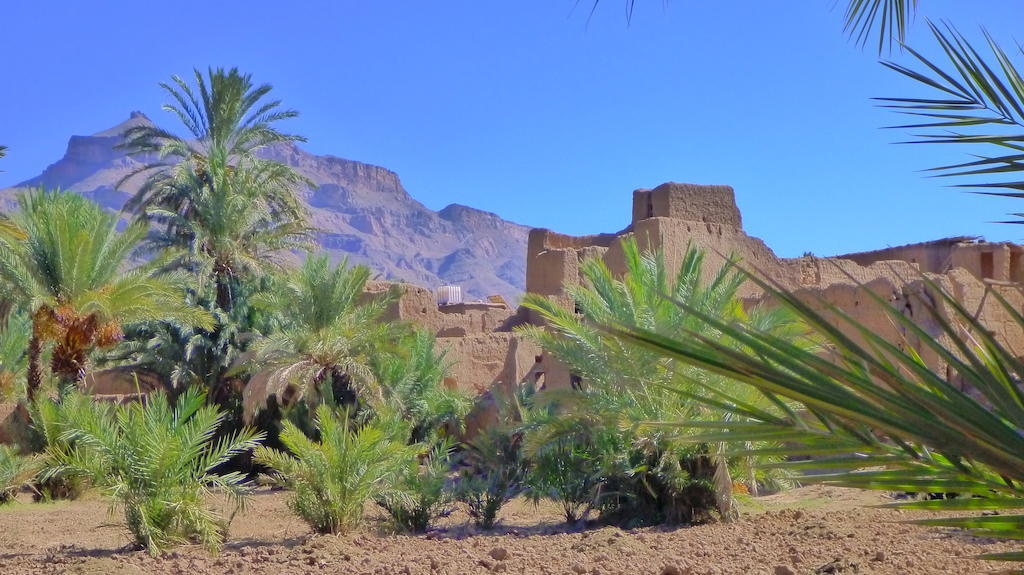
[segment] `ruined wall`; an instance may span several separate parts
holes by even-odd
[[[1024,276],[1021,266],[1022,248],[1016,244],[979,242],[976,238],[960,237],[828,258],[813,257],[779,258],[762,240],[746,235],[731,187],[668,183],[651,190],[637,190],[633,194],[631,225],[621,232],[574,237],[539,228],[529,232],[527,260],[527,291],[549,297],[567,307],[572,305],[564,285],[580,283],[580,263],[586,258],[601,258],[615,274],[625,271],[622,241],[633,237],[642,249],[663,251],[669,269],[678,269],[688,245],[705,251],[705,274],[713,273],[728,260],[738,258],[744,268],[771,278],[818,308],[834,305],[872,331],[894,341],[919,347],[915,337],[893,321],[870,295],[874,294],[917,322],[928,333],[939,335],[939,324],[924,310],[932,304],[948,315],[936,294],[930,293],[925,277],[954,295],[1011,346],[1024,348],[1024,332],[996,303],[990,292],[996,290],[1022,309],[1024,302],[1019,285]],[[433,290],[411,285],[376,282],[367,287],[372,294],[395,289],[398,296],[387,313],[389,319],[409,321],[431,330],[454,365],[446,384],[479,395],[485,403],[493,394],[487,392],[528,380],[550,387],[571,386],[571,371],[513,331],[523,323],[542,324],[536,314],[495,303],[474,302],[450,306],[438,306]],[[740,291],[748,306],[763,304],[766,296],[749,282]],[[943,367],[933,352],[920,348],[923,358],[939,370]]]
[[[366,289],[368,296],[377,295],[394,289],[395,298],[385,315],[385,319],[411,322],[434,333],[437,338],[438,349],[447,350],[447,358],[453,364],[445,384],[476,395],[495,386],[507,386],[519,382],[533,364],[540,350],[513,332],[513,328],[525,321],[524,313],[503,303],[481,302],[469,302],[453,305],[438,306],[433,290],[410,284],[386,282],[369,282]]]
[[[1024,278],[1021,260],[1024,250],[1017,244],[983,242],[968,236],[828,258],[779,258],[762,240],[747,235],[742,228],[742,221],[731,187],[668,183],[651,190],[636,190],[633,195],[633,217],[631,226],[619,234],[573,237],[542,230],[531,231],[527,259],[527,290],[553,298],[564,305],[571,305],[562,285],[580,283],[579,262],[588,257],[601,257],[615,274],[625,271],[621,241],[632,236],[642,249],[662,249],[669,270],[677,269],[688,246],[692,245],[705,250],[705,273],[713,272],[729,258],[739,258],[744,268],[771,278],[817,307],[833,304],[862,324],[893,342],[906,342],[919,348],[913,335],[905,333],[870,296],[869,291],[901,310],[927,332],[938,336],[940,326],[925,311],[927,302],[938,306],[942,314],[950,313],[926,284],[925,277],[952,293],[1013,349],[1024,348],[1024,332],[989,294],[994,289],[1020,308],[1024,306],[1020,283]],[[545,379],[548,386],[569,386],[569,371],[544,357],[548,368]],[[747,283],[740,295],[754,306],[765,298],[755,285]],[[920,350],[925,360],[936,369],[944,368],[933,352]],[[539,317],[527,315],[531,322],[539,323]]]

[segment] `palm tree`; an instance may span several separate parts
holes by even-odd
[[[272,469],[278,480],[292,491],[288,506],[319,533],[341,533],[357,527],[362,523],[366,505],[375,500],[389,497],[407,474],[418,467],[417,455],[422,451],[422,444],[406,445],[408,431],[401,420],[373,421],[357,426],[346,413],[338,414],[326,405],[320,405],[315,412],[314,423],[317,439],[313,440],[292,422],[285,420],[281,440],[288,451],[279,451],[263,446],[257,448],[254,455],[257,462]]]
[[[205,291],[207,281],[213,282],[215,307],[228,313],[235,308],[241,280],[258,278],[281,269],[289,251],[309,247],[308,228],[301,219],[276,217],[272,199],[275,191],[279,191],[274,169],[269,172],[264,171],[264,164],[242,169],[218,167],[210,170],[208,177],[209,184],[191,174],[186,183],[177,182],[190,190],[189,210],[182,213],[159,207],[151,207],[145,212],[148,219],[158,224],[147,243],[151,248],[166,249],[184,248],[178,265],[195,273],[199,281],[200,294]]]
[[[416,329],[400,338],[391,349],[381,350],[371,357],[371,367],[379,383],[385,400],[391,408],[411,424],[411,441],[425,441],[437,431],[459,432],[472,406],[472,399],[461,391],[444,387],[443,381],[451,366],[451,361],[446,358],[447,350],[436,351],[436,339],[433,333],[424,329]]]
[[[27,393],[31,401],[43,380],[40,360],[44,345],[52,342],[51,367],[54,374],[67,383],[79,381],[85,373],[89,353],[94,349],[110,346],[122,339],[124,325],[149,321],[213,329],[211,314],[185,303],[184,275],[160,273],[155,265],[144,265],[125,271],[131,253],[147,233],[146,223],[138,222],[119,232],[117,216],[106,212],[96,204],[74,193],[38,191],[18,196],[19,209],[11,219],[25,235],[23,242],[0,236],[0,285],[12,300],[31,314],[32,331],[28,348]]]
[[[659,334],[648,329],[613,324],[604,328],[625,343],[637,344],[658,355],[741,382],[770,398],[782,398],[802,403],[805,409],[776,414],[721,397],[714,404],[729,405],[745,422],[726,421],[706,423],[707,433],[691,437],[690,441],[730,441],[746,452],[745,442],[768,437],[787,441],[787,447],[772,452],[787,455],[818,455],[819,459],[776,464],[793,469],[832,469],[834,474],[807,476],[805,480],[858,488],[947,494],[947,498],[892,504],[904,508],[950,511],[1018,510],[1024,506],[1024,391],[1020,385],[1024,364],[1018,352],[1005,344],[951,294],[930,280],[921,279],[924,290],[913,306],[929,313],[940,333],[929,333],[880,296],[864,289],[898,326],[920,342],[920,348],[889,341],[826,301],[806,302],[768,280],[750,276],[768,295],[801,317],[826,342],[827,356],[797,347],[784,338],[749,326],[728,323],[685,304],[679,304],[700,321],[699,327],[674,335]],[[920,520],[915,523],[969,529],[981,536],[1024,538],[1024,514],[1003,514]],[[1024,314],[1004,295],[1017,291],[992,287],[986,297],[994,299],[1017,326],[1024,329]],[[738,353],[719,339],[706,336],[704,330],[714,330],[750,348],[754,353]],[[999,560],[1024,561],[1024,552],[982,556]],[[920,358],[926,350],[945,364],[932,368]],[[693,397],[686,388],[678,390],[684,397]]]
[[[747,312],[737,294],[745,277],[726,265],[713,274],[705,286],[703,252],[690,247],[673,282],[660,252],[642,253],[633,239],[623,241],[626,273],[618,280],[602,260],[595,258],[581,262],[582,285],[565,286],[575,311],[544,297],[528,294],[523,305],[539,312],[548,326],[521,328],[523,333],[569,367],[578,379],[578,390],[554,392],[566,411],[553,413],[528,442],[537,450],[549,445],[564,447],[558,436],[581,434],[589,442],[608,443],[639,422],[690,421],[696,429],[700,420],[721,418],[721,410],[712,410],[673,391],[676,386],[684,385],[689,394],[709,397],[742,387],[727,379],[678,364],[650,350],[614,339],[598,326],[605,324],[628,325],[658,333],[678,335],[696,330],[708,337],[719,338],[719,330],[705,329],[697,317],[682,310],[673,300],[682,302],[722,321],[757,326],[796,345],[807,346],[802,325],[786,312],[757,306]],[[692,433],[692,429],[675,430],[651,426],[639,429],[629,440],[634,446],[610,446],[604,452],[616,454],[643,446],[650,451],[650,483],[666,486],[666,500],[660,503],[672,507],[672,485],[671,479],[680,472],[680,462],[689,467],[689,474],[704,479],[714,478],[717,504],[723,515],[731,515],[731,476],[720,444],[694,451],[675,439],[679,433]],[[748,392],[741,400],[771,411],[779,408]],[[700,468],[709,455],[712,467]],[[757,481],[747,475],[752,488]],[[742,347],[732,341],[732,349]]]
[[[175,545],[197,542],[214,552],[223,545],[232,514],[227,518],[210,502],[214,495],[220,495],[234,503],[234,513],[242,509],[251,492],[246,475],[238,471],[219,473],[215,471],[235,458],[256,448],[265,436],[248,429],[221,435],[225,414],[206,402],[203,393],[189,388],[172,402],[163,392],[155,393],[146,402],[115,406],[94,402],[78,394],[69,395],[62,404],[47,403],[49,410],[57,415],[63,440],[74,444],[70,449],[52,445],[46,450],[52,465],[43,475],[74,473],[87,478],[124,511],[125,523],[137,546],[156,555]]]
[[[285,391],[292,393],[290,399],[296,401],[304,397],[313,406],[327,398],[352,407],[361,399],[378,399],[382,397],[371,367],[371,356],[398,328],[380,320],[391,300],[390,294],[366,300],[363,292],[371,271],[365,266],[349,266],[345,260],[333,267],[327,256],[310,255],[300,268],[288,271],[269,291],[254,296],[253,305],[275,314],[276,330],[253,343],[248,370],[262,372],[261,389],[247,389],[249,406],[263,405],[272,394],[283,400]],[[250,408],[246,410],[250,416],[255,409]]]
[[[125,132],[122,148],[132,154],[154,154],[159,160],[130,175],[126,179],[142,173],[148,176],[142,188],[128,206],[137,208],[159,207],[181,213],[187,213],[194,189],[177,185],[176,180],[183,170],[200,180],[205,180],[212,171],[229,166],[257,167],[274,173],[281,186],[269,191],[272,195],[270,202],[277,213],[296,213],[298,205],[290,187],[302,182],[302,178],[279,163],[260,158],[257,152],[269,145],[306,141],[303,137],[280,132],[273,125],[279,121],[298,117],[298,111],[279,109],[281,102],[264,100],[273,87],[267,83],[255,87],[250,75],[240,73],[237,68],[228,69],[208,69],[206,78],[198,69],[194,70],[195,88],[175,74],[169,83],[161,82],[160,86],[176,103],[163,105],[163,109],[174,114],[187,129],[192,139],[186,139],[165,130],[146,124],[134,126]]]
[[[186,248],[215,286],[217,307],[230,311],[232,286],[247,272],[260,267],[268,252],[294,247],[305,238],[305,212],[295,194],[295,188],[309,182],[288,166],[259,156],[259,152],[267,146],[304,141],[302,137],[277,131],[275,123],[298,116],[298,112],[280,109],[280,101],[265,99],[271,90],[270,84],[254,85],[250,76],[233,69],[209,69],[206,76],[195,69],[195,87],[176,75],[169,82],[159,84],[175,102],[163,107],[179,119],[191,136],[190,140],[150,125],[136,125],[125,132],[122,146],[128,153],[153,155],[158,159],[124,178],[121,184],[138,176],[146,176],[142,187],[128,205],[144,218],[160,224],[155,245]]]

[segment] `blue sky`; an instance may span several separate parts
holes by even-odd
[[[629,223],[631,190],[670,181],[734,185],[748,232],[761,237],[782,256],[829,255],[963,234],[979,234],[993,240],[1020,240],[1020,227],[986,223],[1023,208],[1018,202],[967,195],[924,177],[919,170],[964,159],[965,148],[892,145],[907,134],[880,128],[900,119],[874,106],[870,97],[927,95],[921,88],[882,68],[872,50],[855,47],[841,35],[842,0],[699,2],[695,0],[640,0],[628,25],[621,0],[605,0],[588,23],[589,0],[526,0],[385,1],[215,2],[181,0],[171,3],[126,1],[5,2],[0,5],[0,29],[5,55],[0,61],[0,141],[12,149],[1,163],[0,188],[33,176],[62,155],[69,136],[105,130],[139,109],[164,126],[177,128],[160,108],[165,99],[156,82],[207,65],[237,66],[275,87],[274,93],[303,115],[286,127],[307,137],[309,150],[382,165],[397,172],[411,195],[435,210],[454,202],[485,209],[520,223],[576,234],[615,231]],[[948,18],[974,37],[982,24],[1007,46],[1021,39],[1022,0],[924,0],[910,42],[934,55],[922,17]]]

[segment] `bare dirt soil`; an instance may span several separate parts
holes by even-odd
[[[958,574],[998,572],[1000,565],[971,559],[974,554],[1019,549],[1009,542],[975,539],[961,532],[908,525],[900,522],[929,515],[866,507],[886,501],[882,495],[834,488],[808,487],[744,502],[745,514],[739,522],[683,528],[652,528],[625,530],[609,527],[567,529],[560,524],[556,508],[516,500],[503,510],[501,526],[491,533],[481,533],[468,526],[466,516],[458,511],[428,535],[389,535],[381,522],[371,522],[362,532],[339,536],[313,536],[304,523],[287,512],[285,493],[261,490],[246,512],[235,518],[227,547],[217,556],[194,547],[183,547],[159,559],[126,547],[129,541],[119,515],[109,515],[107,503],[94,499],[48,504],[18,503],[0,508],[0,574],[138,575],[152,573],[183,575],[244,574],[333,574],[414,575],[478,573],[703,575],[759,574],[776,575],[834,574]]]

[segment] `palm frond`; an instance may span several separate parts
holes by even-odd
[[[256,449],[255,460],[271,468],[292,491],[289,506],[318,532],[335,533],[350,530],[362,523],[365,504],[388,495],[416,460],[420,445],[407,446],[403,441],[409,432],[400,425],[385,426],[371,423],[356,427],[347,413],[337,415],[325,404],[316,409],[316,426],[320,440],[312,441],[292,422],[286,420],[280,438],[290,454],[263,447]]]
[[[946,59],[944,65],[934,62],[913,49],[906,49],[923,68],[918,70],[892,62],[882,62],[885,66],[937,92],[935,96],[928,98],[887,97],[878,99],[888,108],[912,118],[912,123],[892,127],[927,131],[916,133],[914,143],[951,143],[987,146],[994,152],[976,155],[972,161],[930,169],[939,177],[993,177],[999,180],[959,185],[984,190],[977,193],[1017,198],[1024,197],[1024,181],[1015,179],[1024,169],[1024,78],[1013,58],[986,32],[985,37],[991,57],[984,56],[955,28],[948,24],[941,26],[928,22],[929,26]],[[1016,56],[1024,55],[1024,49],[1018,47]],[[986,191],[1001,188],[1008,191]]]
[[[834,473],[806,477],[802,480],[869,489],[957,494],[960,498],[924,503],[907,503],[906,507],[953,510],[980,508],[1016,509],[1022,506],[1024,399],[1019,384],[1024,364],[981,320],[932,280],[921,278],[922,293],[913,302],[932,317],[940,332],[930,334],[878,295],[871,296],[894,324],[921,343],[917,347],[890,342],[827,302],[806,302],[769,281],[752,275],[751,280],[815,329],[830,351],[826,356],[794,346],[785,338],[740,324],[730,324],[679,301],[679,305],[730,340],[743,342],[747,353],[692,329],[677,337],[621,325],[607,328],[621,338],[679,362],[745,383],[753,389],[803,403],[805,409],[783,418],[709,422],[705,432],[688,438],[692,441],[726,441],[738,447],[733,453],[764,453],[744,447],[746,442],[774,438],[792,443],[773,452],[779,455],[828,455],[823,461],[778,463],[773,466],[798,470],[810,467],[834,469]],[[969,528],[985,535],[1018,536],[1015,515],[1002,522],[957,518],[928,520],[927,524]],[[1000,310],[1024,328],[1019,308],[1019,294],[989,289]],[[928,349],[939,361],[928,364],[920,356]]]
[[[64,403],[76,408],[59,407],[49,401],[44,409],[52,414],[45,419],[59,437],[48,449],[47,454],[56,464],[52,472],[75,472],[85,475],[124,511],[127,527],[137,544],[155,555],[171,546],[196,540],[213,551],[223,545],[227,519],[211,509],[208,501],[215,487],[234,502],[237,510],[244,504],[249,492],[245,476],[236,472],[219,475],[214,469],[240,454],[256,449],[264,435],[245,429],[213,441],[225,415],[206,402],[204,393],[191,389],[181,394],[173,405],[163,393],[152,394],[145,403],[117,406],[112,413],[91,407],[90,399],[65,398]]]
[[[625,270],[620,279],[599,257],[580,262],[582,285],[565,285],[574,307],[528,293],[522,305],[539,313],[546,325],[521,327],[519,331],[568,367],[579,379],[578,391],[544,390],[556,407],[555,416],[533,424],[525,439],[531,451],[541,453],[538,443],[578,440],[574,447],[613,468],[622,478],[618,489],[629,492],[631,479],[638,492],[632,501],[605,505],[604,513],[616,514],[646,497],[644,481],[664,486],[658,504],[671,509],[665,501],[680,502],[680,512],[639,508],[645,517],[679,515],[675,520],[698,520],[703,506],[717,507],[722,517],[732,517],[730,465],[744,467],[747,460],[725,457],[719,440],[701,435],[700,424],[727,416],[742,420],[750,415],[783,420],[790,406],[776,398],[753,392],[731,379],[685,366],[650,350],[611,337],[599,327],[603,324],[627,325],[657,333],[681,336],[695,330],[736,350],[743,349],[742,342],[726,340],[717,326],[711,326],[672,302],[670,295],[727,325],[757,325],[803,349],[811,347],[805,329],[793,315],[759,306],[745,311],[738,295],[745,276],[729,265],[708,271],[701,249],[688,248],[676,273],[667,271],[662,252],[642,252],[634,239],[621,243]],[[645,425],[644,421],[688,421],[675,429]],[[758,441],[757,448],[779,440],[769,436]],[[702,501],[686,500],[701,492],[707,495]],[[608,438],[617,435],[625,444],[616,444]],[[700,446],[687,441],[700,436]],[[598,440],[607,448],[596,448]]]

